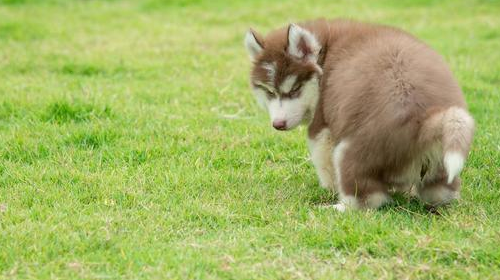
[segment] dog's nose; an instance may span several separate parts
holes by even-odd
[[[284,120],[274,120],[272,125],[273,125],[274,128],[278,130],[286,130],[286,121]]]

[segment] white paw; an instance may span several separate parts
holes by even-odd
[[[340,212],[345,212],[346,210],[346,205],[341,203],[338,203],[331,206],[336,210]]]
[[[341,203],[336,203],[338,204],[327,204],[321,205],[318,207],[325,209],[333,209],[340,212],[345,212],[348,208],[349,207],[345,204]]]

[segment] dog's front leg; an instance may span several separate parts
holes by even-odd
[[[320,184],[323,188],[330,190],[335,193],[334,178],[334,170],[332,160],[333,141],[330,133],[328,129],[323,129],[321,132],[311,137],[308,137],[308,143],[310,154],[311,159],[316,169],[319,178]]]

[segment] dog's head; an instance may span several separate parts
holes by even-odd
[[[273,127],[279,130],[290,130],[302,123],[310,121],[314,113],[319,94],[319,79],[322,73],[321,68],[318,64],[318,57],[322,48],[313,33],[300,26],[293,24],[287,28],[273,32],[264,39],[253,30],[249,30],[245,37],[245,44],[253,64],[251,75],[251,86],[259,104],[268,110]]]

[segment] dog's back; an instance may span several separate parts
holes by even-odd
[[[340,182],[346,195],[355,195],[359,197],[377,191],[400,184],[404,187],[416,184],[426,176],[430,180],[442,182],[454,190],[459,186],[451,186],[468,153],[473,131],[473,121],[466,111],[466,105],[461,91],[451,72],[438,54],[421,42],[406,33],[396,29],[346,21],[329,22],[328,50],[324,63],[324,74],[320,97],[322,121],[330,130],[337,143],[348,143],[349,148],[342,153],[344,169],[339,175],[347,182]],[[445,175],[446,181],[440,180]]]

